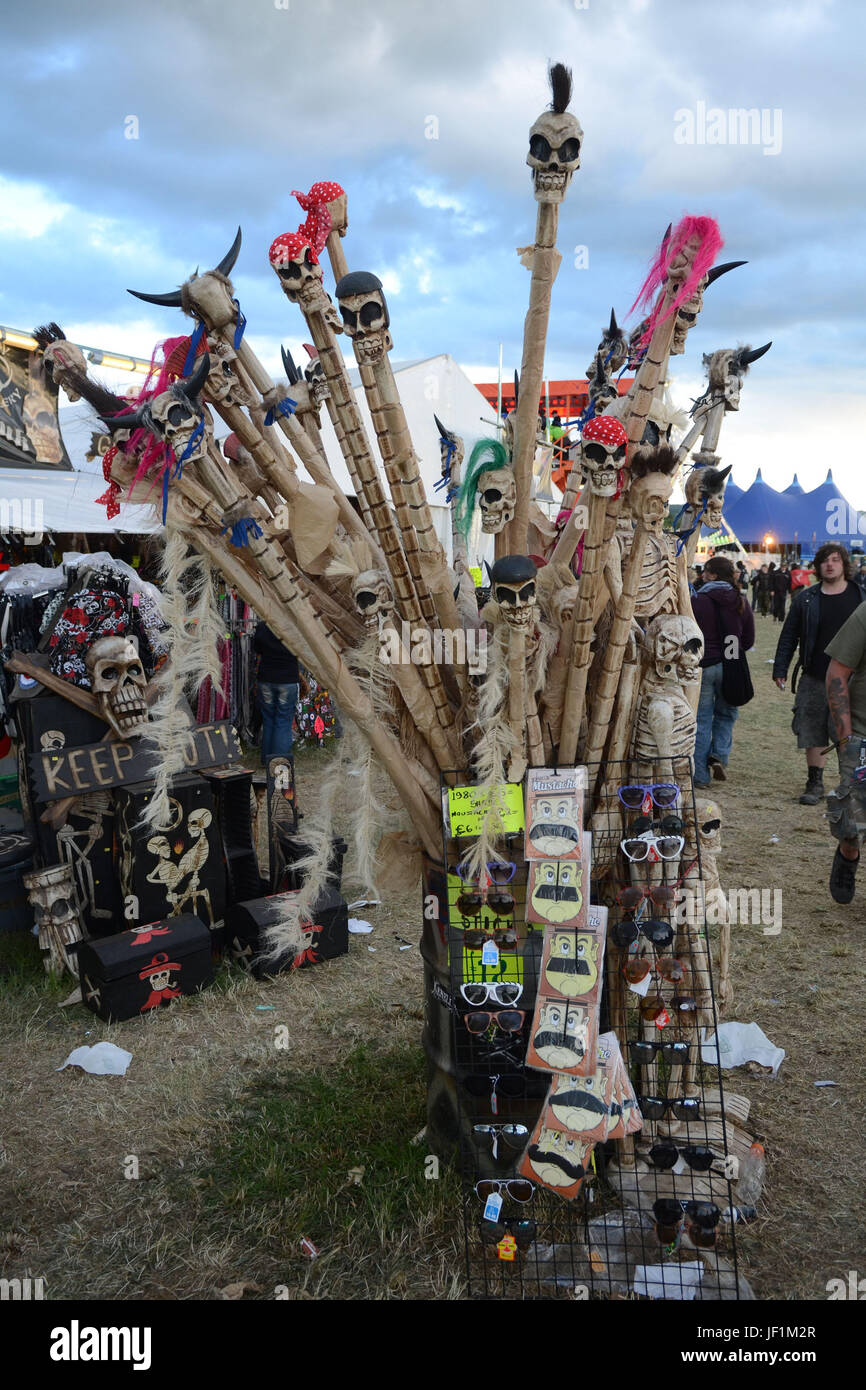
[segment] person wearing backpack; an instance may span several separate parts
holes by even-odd
[[[745,653],[753,647],[755,639],[754,617],[749,603],[736,584],[733,563],[725,556],[713,556],[704,567],[705,583],[692,599],[694,616],[702,631],[705,646],[700,698],[698,703],[694,782],[696,787],[709,787],[711,776],[718,781],[727,780],[726,768],[730,754],[733,732],[739,709],[753,695]]]

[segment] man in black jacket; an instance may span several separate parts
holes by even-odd
[[[818,582],[810,587],[798,589],[778,641],[772,672],[773,680],[780,690],[785,690],[788,669],[795,651],[799,645],[798,663],[795,668],[793,685],[796,691],[792,728],[797,737],[799,748],[805,749],[808,775],[805,790],[799,799],[801,804],[815,805],[824,797],[823,770],[826,761],[825,748],[836,739],[829,720],[825,681],[829,658],[824,650],[863,599],[859,586],[852,581],[850,559],[847,551],[840,543],[828,542],[817,551],[812,566]]]

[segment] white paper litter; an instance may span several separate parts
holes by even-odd
[[[362,919],[352,918],[348,918],[348,932],[355,934],[370,934],[373,930],[372,925]]]
[[[92,1046],[83,1045],[73,1050],[58,1071],[70,1066],[76,1066],[91,1074],[100,1075],[125,1075],[134,1054],[104,1040]]]
[[[347,905],[349,911],[356,909],[380,905],[381,900],[375,899],[368,899],[362,898],[352,902]]]
[[[650,1297],[689,1301],[694,1299],[703,1274],[703,1264],[699,1261],[692,1261],[686,1264],[640,1265],[635,1266],[633,1290],[636,1294]]]
[[[724,1068],[730,1069],[752,1061],[771,1067],[774,1078],[786,1056],[785,1050],[773,1045],[757,1023],[725,1022],[718,1028],[718,1060],[716,1054],[716,1035],[707,1039],[705,1031],[702,1037],[702,1060],[712,1064],[718,1062]]]
[[[629,983],[628,987],[630,991],[641,997],[646,996],[653,981],[652,970],[639,983]]]

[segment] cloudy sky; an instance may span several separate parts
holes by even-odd
[[[281,341],[298,350],[304,323],[280,292],[266,256],[271,239],[304,219],[291,191],[331,178],[348,191],[350,227],[344,246],[351,269],[373,269],[387,285],[397,360],[450,352],[477,380],[494,377],[500,341],[508,376],[519,362],[529,280],[514,251],[532,240],[536,211],[525,161],[528,127],[547,103],[546,63],[563,60],[574,69],[574,109],[585,131],[583,158],[560,216],[561,265],[551,315],[546,372],[553,378],[582,376],[612,304],[624,319],[664,228],[686,212],[715,215],[726,240],[722,258],[750,261],[711,289],[684,358],[674,358],[674,395],[686,407],[701,388],[702,353],[741,342],[775,344],[746,381],[740,415],[726,420],[719,450],[744,486],[760,464],[768,481],[784,487],[795,469],[807,488],[821,482],[829,465],[852,502],[866,509],[866,477],[861,464],[864,261],[862,10],[858,0],[729,0],[722,6],[685,0],[232,0],[149,0],[148,5],[42,0],[38,6],[5,6],[2,56],[5,136],[0,161],[0,323],[24,329],[53,317],[77,340],[148,357],[156,341],[183,328],[181,313],[143,305],[125,294],[126,287],[165,291],[224,254],[241,222],[245,241],[234,277],[253,345],[276,374]],[[765,126],[755,143],[712,143],[721,110],[762,110]]]

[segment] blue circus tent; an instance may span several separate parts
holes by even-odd
[[[725,492],[724,519],[743,544],[760,546],[769,534],[777,545],[800,545],[804,557],[810,555],[828,540],[838,540],[849,548],[853,545],[862,550],[866,541],[866,514],[863,515],[861,530],[859,515],[843,496],[829,471],[823,483],[806,493],[796,478],[785,490],[779,492],[764,482],[760,468],[751,486],[733,498],[730,484]]]

